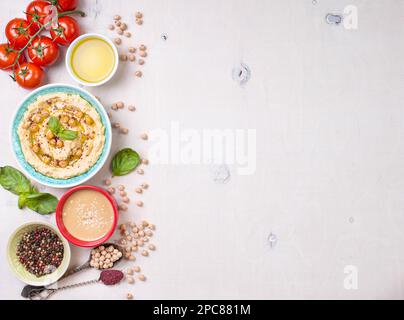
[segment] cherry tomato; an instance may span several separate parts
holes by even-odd
[[[69,45],[73,41],[80,35],[80,30],[79,25],[75,19],[69,16],[63,16],[58,19],[58,25],[52,28],[50,31],[51,36],[53,40],[60,45],[65,46]]]
[[[57,44],[50,38],[45,36],[41,36],[34,39],[31,44],[28,48],[28,55],[32,62],[38,66],[49,66],[55,63],[59,56],[59,48]]]
[[[19,66],[16,70],[15,75],[15,79],[20,86],[26,89],[30,89],[35,88],[42,84],[45,78],[45,73],[42,68],[30,62],[25,62]]]
[[[31,36],[35,34],[35,29],[29,24],[27,20],[22,19],[18,18],[15,18],[8,22],[5,30],[7,39],[9,40],[11,46],[15,49],[22,49],[28,42]]]
[[[62,12],[74,10],[76,9],[78,4],[78,0],[56,0],[55,2],[58,9]]]
[[[48,22],[47,20],[51,13],[51,4],[47,1],[33,1],[31,2],[30,2],[26,9],[26,17],[28,22],[33,24],[32,26],[37,32],[41,26]]]
[[[0,44],[0,69],[4,70],[8,70],[12,68],[18,56],[18,51],[10,47],[10,45],[6,43],[2,44]],[[18,63],[21,64],[25,61],[25,58],[23,54],[21,54],[18,60]],[[18,64],[16,64],[17,68]]]

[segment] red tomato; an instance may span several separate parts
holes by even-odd
[[[44,25],[51,12],[51,4],[47,1],[34,1],[30,2],[26,9],[26,13],[27,21],[32,24],[32,26],[37,32],[42,25]]]
[[[18,56],[18,51],[14,50],[16,49],[11,48],[9,44],[5,43],[6,44],[0,44],[0,69],[5,70],[11,69],[16,60]],[[25,58],[23,54],[21,54],[16,65],[17,68],[18,64],[22,64],[25,60]]]
[[[58,19],[58,25],[50,30],[50,33],[53,40],[60,45],[65,46],[69,45],[72,42],[80,35],[80,30],[79,25],[75,19],[69,16],[63,16]]]
[[[28,21],[18,18],[14,18],[13,20],[9,21],[6,27],[6,36],[9,41],[11,46],[16,49],[22,49],[28,42],[31,36],[35,34],[35,28],[29,25]]]
[[[15,73],[15,79],[20,86],[26,89],[30,89],[35,88],[42,84],[45,78],[45,73],[42,68],[30,62],[26,62],[22,64],[17,69]]]
[[[38,37],[33,40],[31,44],[28,48],[28,55],[32,62],[38,66],[49,66],[55,63],[59,56],[59,48],[57,44],[53,40],[45,36],[41,36],[43,37]]]
[[[78,0],[57,0],[55,1],[58,9],[62,12],[74,10],[76,9],[78,4]]]

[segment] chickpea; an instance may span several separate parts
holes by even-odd
[[[153,236],[153,232],[150,230],[146,230],[145,233],[146,236],[151,237]]]
[[[60,121],[63,123],[68,123],[70,119],[70,117],[65,115],[63,115],[62,117],[61,115]]]
[[[56,142],[57,144],[56,139],[51,139],[49,142],[51,146],[56,146]]]
[[[119,38],[115,38],[114,41],[116,45],[118,45],[122,44],[122,40]]]
[[[125,197],[121,200],[125,203],[129,203],[130,201],[131,200],[127,197]]]
[[[142,164],[147,165],[149,164],[149,160],[147,159],[142,159]]]
[[[40,150],[40,148],[38,144],[35,144],[32,149],[35,153],[38,153]]]
[[[83,152],[82,151],[81,149],[77,149],[76,153],[75,151],[75,156],[80,157],[81,157]]]
[[[136,193],[140,194],[144,191],[140,188],[136,188],[135,191]]]
[[[148,250],[155,251],[156,250],[156,246],[153,244],[149,244],[148,248],[150,249]]]
[[[145,51],[139,51],[139,55],[143,58],[147,57],[147,52]]]
[[[67,167],[68,163],[66,162],[68,161],[63,160],[59,161],[59,163],[58,163],[61,168],[63,168]]]
[[[32,124],[30,128],[30,132],[33,133],[35,133],[39,131],[39,126],[35,124]]]
[[[141,65],[144,65],[145,61],[146,60],[141,59],[140,58],[138,62],[140,66]]]
[[[115,26],[113,24],[109,24],[111,25],[108,25],[108,29],[111,30],[111,31],[115,29]]]
[[[86,115],[85,118],[85,120],[86,124],[91,125],[95,122],[94,121],[90,116]]]
[[[126,23],[122,23],[120,27],[120,30],[124,31],[127,30],[127,24]]]
[[[118,35],[123,35],[123,30],[119,28],[120,29],[116,29],[118,30],[116,31]]]
[[[130,32],[126,31],[125,33],[124,31],[124,36],[128,38],[130,38],[132,34]]]
[[[134,272],[138,272],[137,273],[141,271],[141,268],[138,266],[136,266],[133,268]]]
[[[49,140],[53,139],[55,137],[53,133],[50,131],[49,130],[46,134],[46,138]]]
[[[115,20],[121,20],[121,16],[120,15],[116,15],[112,18]]]
[[[145,275],[141,274],[138,276],[139,281],[140,280],[143,281],[147,280],[146,279]]]
[[[142,133],[140,136],[141,139],[144,140],[148,140],[148,135],[146,133]]]
[[[133,294],[129,293],[127,293],[126,297],[128,300],[132,300],[133,298]]]
[[[40,123],[42,121],[42,117],[40,115],[36,115],[33,117],[33,121],[36,123]]]
[[[44,156],[42,159],[45,164],[49,164],[51,162],[51,158],[48,156]]]
[[[142,72],[140,71],[136,71],[135,74],[135,76],[140,78],[141,76],[142,78]]]
[[[72,118],[68,121],[69,126],[73,127],[76,126],[76,120]]]
[[[143,175],[144,174],[144,170],[142,169],[138,169],[137,172],[139,175]]]
[[[143,51],[147,50],[147,47],[143,44],[142,43],[139,47],[139,50]]]
[[[143,16],[144,15],[140,12],[136,12],[135,15],[135,16],[137,19],[141,19]]]
[[[111,180],[110,179],[106,179],[103,181],[106,186],[110,186],[111,184]]]
[[[136,110],[136,107],[131,105],[132,106],[128,106],[128,110],[133,112],[134,111]]]
[[[127,61],[128,60],[128,56],[126,54],[122,54],[121,56],[120,54],[120,60],[123,61]]]
[[[124,134],[128,134],[129,130],[126,128],[121,128],[120,131],[120,133]]]
[[[141,201],[137,201],[136,205],[139,207],[143,207],[143,202]]]
[[[84,113],[80,111],[79,110],[76,114],[76,115],[80,120],[84,115]]]
[[[47,110],[43,110],[42,112],[41,110],[41,116],[45,118],[49,116],[50,115],[48,111]]]
[[[119,185],[118,188],[119,191],[121,191],[125,190],[125,186],[123,185]]]
[[[115,192],[115,188],[111,187],[109,189],[108,187],[108,191],[110,194],[114,194]]]
[[[141,25],[143,24],[143,20],[141,19],[136,19],[136,24]]]
[[[133,277],[128,277],[127,280],[129,284],[134,284],[134,282],[135,282]]]
[[[121,197],[126,197],[127,195],[128,194],[124,191],[120,191],[120,193],[119,193]]]
[[[22,128],[25,129],[29,129],[31,125],[31,122],[27,121],[23,123]]]
[[[124,102],[120,101],[116,103],[116,105],[119,109],[123,109],[125,105]]]
[[[134,54],[130,54],[128,58],[129,58],[129,61],[133,62],[137,59],[136,58]]]
[[[135,53],[136,52],[136,48],[134,47],[129,47],[128,51],[131,53]]]
[[[56,145],[58,148],[63,148],[64,146],[64,142],[61,140],[57,140]]]

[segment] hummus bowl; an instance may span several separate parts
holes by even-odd
[[[104,165],[108,157],[111,147],[112,132],[109,118],[104,108],[98,100],[88,92],[75,86],[63,84],[52,84],[41,87],[29,94],[19,106],[12,122],[11,134],[13,151],[20,166],[29,177],[39,183],[53,188],[70,188],[82,184],[94,176]]]

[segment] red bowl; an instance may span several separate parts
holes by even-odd
[[[56,222],[59,229],[62,235],[70,242],[75,245],[82,247],[95,247],[107,241],[113,234],[115,230],[118,220],[118,209],[117,204],[114,198],[107,192],[103,189],[95,186],[88,185],[84,185],[75,187],[66,192],[59,201],[56,210]],[[114,214],[114,218],[113,225],[108,233],[100,239],[92,241],[84,241],[76,238],[69,233],[64,224],[62,216],[63,210],[64,205],[67,199],[75,192],[81,190],[88,190],[88,189],[96,191],[104,195],[108,199],[111,204],[113,208]]]

